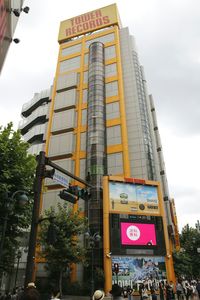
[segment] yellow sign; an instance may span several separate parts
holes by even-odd
[[[59,42],[64,41],[68,39],[85,33],[90,32],[97,30],[101,28],[107,27],[115,24],[119,24],[119,20],[118,15],[116,4],[112,4],[112,5],[107,6],[75,17],[61,22],[58,40]]]

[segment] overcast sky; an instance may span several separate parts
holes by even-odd
[[[128,26],[131,33],[135,36],[139,55],[140,62],[144,67],[149,93],[153,94],[164,153],[167,174],[171,198],[175,198],[176,207],[180,229],[188,223],[193,227],[200,216],[200,107],[199,103],[200,99],[200,0],[118,0],[117,3],[123,26]],[[0,78],[0,125],[5,125],[12,120],[16,129],[21,118],[20,116],[22,105],[33,97],[34,93],[50,87],[54,77],[59,48],[57,40],[60,21],[64,20],[89,11],[114,3],[114,1],[104,0],[67,1],[63,0],[26,0],[24,4],[30,7],[29,14],[21,14],[14,36],[22,41],[18,44],[11,44]]]

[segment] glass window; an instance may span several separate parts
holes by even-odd
[[[89,58],[88,54],[89,53],[85,54],[84,59],[84,65],[88,65],[88,62]]]
[[[106,60],[116,57],[116,53],[115,46],[109,46],[111,47],[106,47],[105,50],[105,60]]]
[[[61,56],[64,56],[68,55],[78,52],[82,51],[81,50],[81,44],[78,44],[76,45],[62,49],[61,54]]]
[[[115,126],[109,127],[107,129],[107,143],[108,147],[110,145],[114,145],[121,144],[121,126],[119,125]]]
[[[79,56],[66,60],[62,61],[60,64],[60,73],[73,70],[74,69],[79,68],[80,66],[80,56]]]
[[[83,91],[83,96],[82,103],[87,103],[88,91],[89,90],[85,89]]]
[[[108,163],[108,172],[109,176],[111,174],[122,174],[123,172],[123,166],[122,153],[112,153],[114,154],[109,154],[107,155]]]
[[[105,43],[114,41],[114,33],[110,33],[112,34],[109,34],[99,37],[96,38],[88,41],[86,43],[86,48],[88,48],[91,43],[99,41],[97,42],[101,42],[105,44]]]
[[[84,74],[84,79],[83,80],[84,84],[87,84],[88,82],[88,71],[85,71]]]
[[[117,67],[115,63],[114,64],[110,64],[105,66],[105,77],[116,76],[117,74]]]
[[[109,97],[118,95],[118,82],[116,81],[112,81],[114,82],[107,83],[106,86],[106,97]]]
[[[82,111],[82,125],[86,125],[87,121],[87,110],[85,109],[83,110]]]
[[[108,120],[118,118],[120,117],[119,110],[119,102],[116,102],[112,103],[106,104],[106,119]]]
[[[81,151],[86,151],[86,132],[82,132],[84,133],[81,133]]]

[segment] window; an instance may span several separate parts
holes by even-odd
[[[74,69],[79,68],[80,66],[80,56],[79,56],[72,58],[61,62],[60,65],[60,73],[73,70]]]
[[[82,125],[86,125],[87,121],[87,110],[85,109],[83,110],[82,111]]]
[[[89,90],[85,89],[84,88],[83,93],[82,103],[87,103],[88,91]]]
[[[121,126],[119,125],[115,126],[109,127],[107,129],[107,143],[108,147],[110,145],[114,145],[121,144]]]
[[[84,79],[83,80],[84,84],[87,84],[88,82],[88,71],[85,71],[84,74]]]
[[[105,60],[106,60],[116,57],[116,53],[115,46],[109,46],[111,47],[106,47],[105,50]]]
[[[81,50],[81,44],[78,44],[76,45],[62,49],[61,56],[65,56],[68,55],[78,52],[82,51]]]
[[[92,39],[93,40],[88,40],[86,43],[86,48],[88,48],[91,43],[96,42],[101,42],[105,44],[105,43],[114,41],[114,33],[112,33],[107,35],[106,35]]]
[[[113,154],[109,154],[107,155],[108,163],[108,173],[109,175],[114,174],[122,174],[123,172],[123,166],[122,153],[115,153]]]
[[[89,53],[85,54],[84,59],[84,65],[88,65],[88,62],[89,58],[88,54]]]
[[[107,83],[106,86],[106,97],[109,97],[118,95],[118,82],[116,81],[112,81],[114,82]]]
[[[119,102],[116,102],[112,103],[106,104],[106,119],[108,120],[118,118],[120,117],[119,110]]]
[[[117,67],[115,63],[114,64],[110,64],[105,66],[105,77],[117,76],[115,75],[117,75]]]

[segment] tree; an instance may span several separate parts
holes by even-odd
[[[19,239],[23,234],[24,230],[28,228],[30,224],[31,212],[31,202],[24,207],[20,207],[16,201],[14,201],[12,206],[8,207],[8,200],[10,200],[16,191],[22,190],[27,192],[30,196],[32,192],[35,169],[36,164],[34,156],[28,154],[27,151],[29,146],[27,142],[22,141],[21,135],[19,130],[15,131],[14,132],[12,123],[10,123],[4,128],[0,127],[0,230],[2,233],[2,227],[6,218],[4,218],[6,212],[8,212],[7,228],[5,236],[3,251],[3,258],[1,262],[1,271],[8,272],[12,267],[19,244]],[[8,197],[5,196],[7,193]],[[17,199],[17,194],[15,198]]]
[[[62,206],[58,203],[58,210],[56,213],[55,208],[51,207],[49,210],[45,211],[44,221],[41,223],[41,227],[39,239],[39,243],[41,251],[40,254],[41,257],[45,258],[46,263],[46,267],[49,273],[55,273],[59,274],[58,284],[60,293],[62,296],[62,282],[63,274],[66,274],[69,270],[72,263],[76,263],[84,262],[85,260],[86,251],[79,241],[78,236],[85,232],[86,227],[85,226],[86,219],[83,217],[81,217],[79,211],[75,213],[66,205]]]
[[[181,249],[179,252],[174,252],[174,256],[175,271],[178,277],[182,276],[190,278],[199,278],[200,276],[200,255],[197,251],[198,248],[200,248],[200,234],[196,228],[193,228],[188,225],[184,226],[180,235],[180,239]]]

